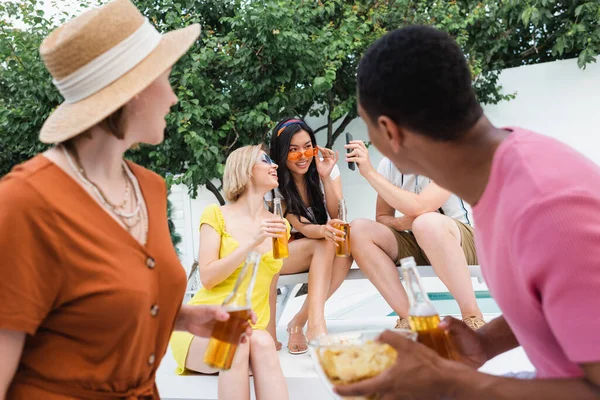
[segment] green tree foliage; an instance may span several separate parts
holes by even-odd
[[[177,246],[181,243],[182,239],[181,235],[176,231],[175,225],[172,220],[172,213],[173,209],[172,204],[169,198],[167,198],[167,211],[168,225],[171,238],[173,244],[179,256],[180,252]]]
[[[172,83],[180,101],[170,114],[164,143],[157,147],[143,147],[128,156],[168,178],[169,183],[184,182],[195,196],[198,185],[205,185],[223,202],[219,189],[225,157],[235,148],[247,144],[264,142],[276,121],[286,116],[325,116],[326,124],[314,129],[327,131],[327,146],[331,146],[356,115],[355,76],[357,64],[366,47],[386,31],[409,24],[430,24],[445,30],[455,37],[467,55],[479,99],[484,103],[494,103],[512,98],[515,94],[503,93],[498,84],[498,74],[504,68],[568,58],[577,58],[581,69],[594,60],[600,50],[600,5],[598,1],[506,0],[500,2],[465,0],[420,0],[372,1],[314,0],[309,1],[279,0],[248,1],[238,0],[136,0],[136,4],[161,32],[198,22],[204,27],[200,40],[176,65],[172,75]],[[48,18],[41,9],[39,0],[8,0],[0,2],[0,175],[44,148],[36,139],[44,119],[62,101],[39,57],[38,48],[43,38],[61,21]],[[58,14],[63,18],[70,18],[69,11]]]

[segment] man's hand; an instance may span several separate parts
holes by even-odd
[[[450,398],[460,400],[486,399],[491,400],[523,400],[538,399],[558,400],[567,399],[598,400],[600,389],[594,382],[599,382],[600,362],[584,365],[586,378],[534,379],[513,379],[484,374],[459,363],[441,358],[432,350],[419,343],[410,340],[393,332],[387,331],[380,336],[380,341],[390,344],[399,354],[393,366],[376,377],[353,384],[335,387],[335,391],[342,396],[362,396],[379,395],[378,399],[385,400],[441,399]],[[491,336],[500,338],[501,344],[491,343],[485,346],[499,354],[511,341],[498,336],[499,331],[506,339],[510,336],[504,326],[506,321],[499,317],[493,327]]]
[[[351,152],[346,154],[346,162],[353,162],[358,165],[360,174],[364,177],[371,173],[375,171],[370,161],[368,149],[367,148],[363,141],[357,140],[353,140],[348,144],[344,148],[352,150]]]
[[[477,369],[489,360],[486,354],[484,340],[483,336],[470,328],[462,321],[451,317],[445,317],[438,327],[445,331],[448,338],[453,347],[455,360],[476,369]]]
[[[451,388],[446,379],[448,372],[463,367],[456,363],[443,359],[434,351],[419,343],[410,340],[394,332],[386,331],[381,336],[379,340],[390,345],[397,351],[398,355],[396,362],[393,366],[376,377],[353,384],[335,387],[335,391],[341,396],[367,396],[377,394],[386,400],[401,399],[437,399],[447,394]]]
[[[412,225],[415,219],[415,217],[403,216],[395,218],[392,221],[392,227],[398,231],[410,230],[412,229]]]

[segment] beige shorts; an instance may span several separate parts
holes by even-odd
[[[420,248],[414,235],[411,231],[398,231],[392,228],[390,228],[396,239],[398,246],[398,256],[395,262],[399,265],[401,259],[412,256],[415,260],[417,265],[430,265],[430,262],[423,250]],[[474,231],[472,227],[457,220],[454,220],[458,227],[461,235],[461,246],[465,255],[466,259],[468,265],[478,265],[478,261],[475,247],[474,236]]]

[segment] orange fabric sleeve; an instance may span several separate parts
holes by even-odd
[[[54,214],[45,211],[45,206],[33,187],[21,179],[13,178],[0,181],[0,328],[26,332],[31,335],[35,333],[42,322],[56,304],[64,273],[61,269],[59,246],[54,227]]]

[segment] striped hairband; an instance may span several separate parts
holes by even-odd
[[[296,119],[293,119],[289,120],[283,124],[281,126],[277,133],[277,138],[285,129],[285,128],[291,125],[296,124],[303,123],[303,121],[301,120]]]

